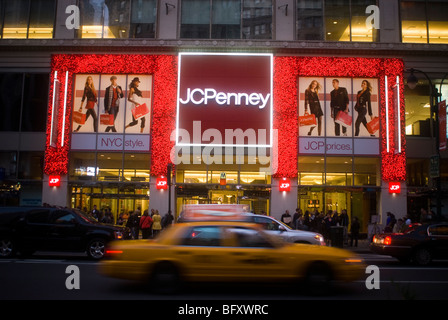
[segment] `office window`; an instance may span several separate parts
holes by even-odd
[[[0,110],[2,110],[2,117],[0,117],[0,131],[19,132],[17,131],[36,132],[45,132],[46,127],[48,98],[48,93],[49,75],[38,73],[0,73]]]
[[[154,38],[155,36],[156,17],[157,11],[157,0],[133,0],[131,10],[130,33],[129,37],[134,38]]]
[[[268,39],[272,38],[272,0],[243,1],[239,0],[184,0],[181,4],[181,17],[180,38],[213,39]]]
[[[24,85],[23,107],[22,112],[21,131],[32,132],[45,132],[47,116],[48,97],[49,85],[49,78],[48,74],[25,74]]]
[[[296,5],[296,31],[298,40],[315,40],[368,42],[377,41],[377,30],[366,26],[366,21],[370,14],[366,13],[366,8],[371,5],[377,5],[376,0],[352,0],[348,1],[342,0],[297,0]]]
[[[299,40],[319,40],[324,39],[323,18],[323,0],[297,0],[297,18],[296,22],[297,38]]]
[[[19,73],[0,73],[0,110],[2,110],[2,115],[0,118],[0,131],[19,131],[20,115],[21,105],[22,101],[23,81],[23,74]]]
[[[2,39],[20,39],[53,38],[53,33],[55,17],[56,4],[55,0],[7,0],[2,2],[3,25],[2,34]]]
[[[448,43],[448,18],[446,14],[448,10],[448,2],[445,0],[418,0],[414,1],[401,1],[400,5],[401,13],[402,42],[407,43]]]
[[[106,38],[111,39],[134,38],[155,38],[156,6],[157,0],[80,0],[81,29],[77,37],[86,38]]]
[[[210,38],[210,0],[184,0],[181,4],[181,29],[180,38]]]

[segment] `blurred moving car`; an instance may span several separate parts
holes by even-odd
[[[402,262],[412,262],[418,265],[429,265],[433,259],[448,259],[448,223],[433,223],[431,224],[414,224],[407,230],[403,233],[387,233],[375,235],[369,249],[378,254],[388,255],[396,258]]]
[[[37,251],[86,252],[90,258],[97,260],[103,258],[106,245],[109,241],[119,239],[126,239],[130,238],[130,232],[129,228],[99,223],[94,219],[80,210],[74,209],[51,207],[2,207],[0,210],[0,257],[6,258],[14,256],[18,252],[22,255],[29,255]]]
[[[301,230],[297,230],[293,229],[287,225],[269,216],[258,215],[254,214],[246,214],[247,218],[247,221],[262,225],[265,231],[270,234],[281,237],[284,241],[292,243],[314,244],[317,245],[325,245],[325,241],[323,236],[319,233]]]
[[[264,229],[269,234],[281,237],[284,241],[292,243],[297,243],[321,245],[325,245],[324,237],[319,233],[301,230],[296,230],[270,216],[261,215],[245,212],[245,205],[228,205],[207,204],[203,205],[187,205],[178,218],[178,222],[207,221],[240,221],[260,224]]]
[[[148,283],[150,287],[161,293],[171,293],[177,291],[183,282],[224,282],[228,281],[241,282],[263,282],[304,280],[313,292],[329,289],[332,280],[352,281],[358,279],[364,274],[365,266],[362,260],[353,253],[345,250],[322,246],[287,243],[266,233],[259,225],[240,222],[207,221],[179,223],[166,230],[156,240],[114,241],[108,246],[105,257],[100,264],[100,272],[105,276],[139,281]]]

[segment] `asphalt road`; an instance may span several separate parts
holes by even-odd
[[[278,301],[328,299],[347,300],[448,300],[448,292],[446,288],[448,284],[448,261],[438,261],[427,267],[420,267],[403,265],[393,258],[372,254],[361,254],[368,265],[373,265],[379,267],[379,288],[367,289],[366,280],[370,279],[370,273],[366,273],[365,279],[352,283],[337,283],[332,293],[321,297],[311,296],[302,288],[293,286],[275,285],[241,285],[237,284],[211,285],[189,285],[180,293],[168,296],[151,293],[145,285],[137,283],[105,277],[98,273],[98,263],[90,260],[81,255],[75,256],[36,255],[27,259],[0,259],[0,300],[130,300],[173,301],[180,303],[184,301],[236,301]],[[69,278],[72,274],[66,268],[73,265],[79,267],[79,289],[75,288],[71,290],[67,289],[66,282],[74,284]]]

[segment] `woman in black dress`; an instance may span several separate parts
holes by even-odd
[[[309,106],[310,113],[315,115],[317,120],[318,132],[319,137],[321,134],[322,124],[322,120],[323,112],[319,100],[318,94],[321,87],[317,80],[313,80],[305,91],[305,114],[309,113],[308,112],[308,108]],[[312,127],[308,133],[310,136],[315,127]]]
[[[361,122],[367,130],[367,123],[366,116],[368,112],[371,120],[373,117],[371,102],[371,97],[372,87],[369,81],[363,79],[361,86],[362,89],[357,93],[357,102],[354,110],[358,112],[358,116],[355,122],[355,136],[359,136],[360,126]],[[370,135],[373,136],[375,135]]]

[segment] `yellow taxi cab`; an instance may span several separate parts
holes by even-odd
[[[110,243],[105,253],[105,258],[100,264],[100,274],[117,278],[148,282],[152,288],[161,293],[171,293],[178,290],[183,282],[223,281],[244,282],[291,281],[303,279],[313,289],[328,288],[333,280],[351,281],[358,280],[365,271],[365,266],[361,258],[349,251],[324,246],[286,243],[264,232],[259,225],[240,222],[227,222],[210,221],[177,224],[163,231],[157,239],[149,240],[118,241]]]

